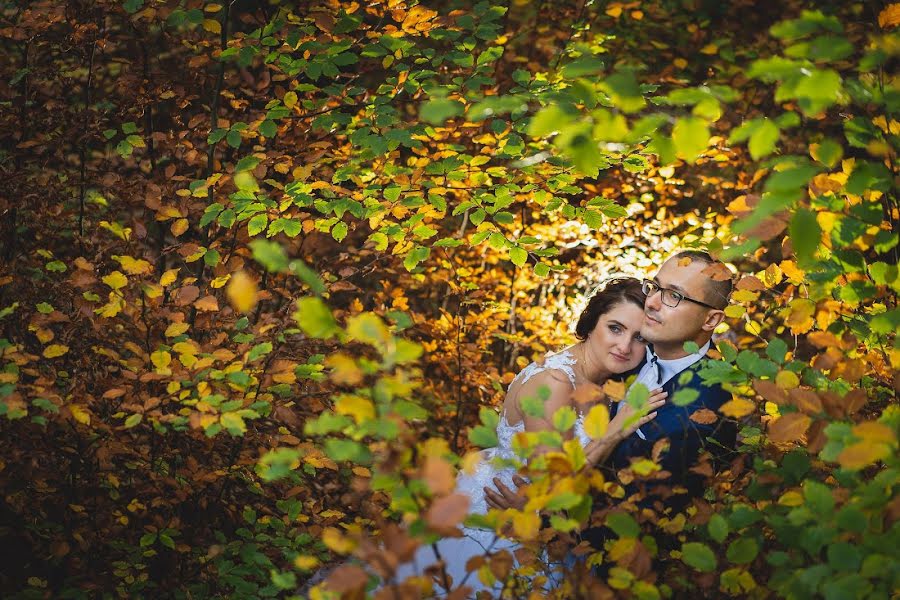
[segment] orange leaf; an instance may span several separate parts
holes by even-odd
[[[468,511],[470,500],[467,495],[459,493],[454,493],[438,499],[432,504],[425,516],[427,524],[433,529],[440,533],[449,533],[464,519]]]
[[[445,495],[453,491],[456,480],[453,468],[448,462],[441,458],[436,456],[428,456],[422,470],[422,477],[434,495],[439,496]]]
[[[691,420],[697,423],[706,425],[714,423],[718,418],[715,412],[708,409],[704,408],[694,412],[690,416],[690,420]]]
[[[194,307],[201,311],[218,311],[219,309],[216,297],[212,295],[208,295],[194,302]]]

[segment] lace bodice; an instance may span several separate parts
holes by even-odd
[[[471,497],[470,513],[487,513],[487,507],[482,489],[488,485],[492,485],[492,479],[497,476],[508,486],[512,487],[512,477],[515,472],[512,468],[497,468],[495,459],[513,459],[517,457],[511,447],[514,435],[525,430],[524,420],[511,426],[505,411],[501,414],[496,430],[498,446],[482,451],[481,460],[472,474],[461,473],[458,479],[457,489]],[[575,373],[573,367],[576,361],[570,351],[565,350],[559,353],[549,356],[540,364],[533,362],[523,369],[513,381],[523,384],[539,373],[549,370],[558,370],[565,374],[574,388],[576,383]],[[574,426],[574,434],[584,447],[591,439],[584,430],[584,415],[579,415]]]

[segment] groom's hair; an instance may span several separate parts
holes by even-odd
[[[707,279],[705,287],[708,302],[713,305],[722,308],[728,305],[733,288],[733,280],[731,272],[725,264],[706,251],[694,249],[677,250],[669,259],[679,261],[688,258],[691,262],[698,261],[707,265],[709,269],[703,269],[707,274]]]
[[[580,340],[585,340],[598,323],[599,318],[620,304],[630,302],[643,309],[645,298],[640,280],[633,277],[617,277],[606,282],[604,286],[593,294],[580,315],[575,328],[575,337]]]

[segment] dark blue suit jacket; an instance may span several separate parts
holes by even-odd
[[[705,357],[671,379],[662,387],[668,393],[667,404],[658,410],[656,418],[640,428],[646,440],[634,433],[619,444],[601,468],[617,471],[629,467],[633,459],[650,458],[653,446],[659,439],[668,438],[669,448],[661,454],[658,463],[663,470],[671,474],[667,479],[648,481],[637,480],[625,486],[626,498],[644,487],[644,495],[636,504],[647,508],[659,499],[665,508],[682,511],[693,497],[703,496],[704,476],[690,472],[702,450],[708,450],[720,465],[734,450],[736,438],[736,425],[722,417],[717,410],[732,397],[718,384],[706,385],[698,373],[710,358]],[[605,527],[592,527],[582,532],[582,537],[599,549],[610,534]],[[694,389],[700,395],[687,406],[677,406],[671,402],[677,391],[684,388]],[[719,418],[714,423],[706,425],[697,423],[690,419],[691,414],[704,408],[714,411]],[[676,486],[685,486],[688,494],[669,495],[666,491]],[[690,373],[690,380],[680,384],[681,378]],[[611,414],[619,407],[617,403]]]
[[[668,438],[670,448],[661,455],[659,463],[662,469],[672,474],[665,485],[685,485],[692,494],[702,494],[702,476],[690,472],[702,450],[708,450],[716,457],[722,457],[734,449],[736,434],[734,423],[723,419],[717,410],[732,397],[718,384],[706,385],[698,373],[709,359],[705,357],[686,370],[676,375],[662,387],[668,393],[666,405],[659,409],[656,418],[641,427],[646,440],[634,433],[619,444],[608,459],[606,465],[616,471],[628,467],[634,458],[649,457],[654,444],[662,438]],[[671,402],[680,388],[695,389],[699,395],[694,401],[685,406],[677,406]],[[705,408],[713,411],[719,418],[712,424],[700,424],[690,419],[692,413]],[[679,383],[686,373],[691,375],[686,383]]]

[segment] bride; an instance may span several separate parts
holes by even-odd
[[[516,459],[511,440],[517,433],[553,430],[552,417],[557,410],[566,406],[584,410],[591,407],[575,406],[572,391],[583,384],[602,384],[611,377],[635,369],[645,356],[645,343],[640,334],[645,296],[638,279],[626,277],[610,280],[592,296],[577,321],[575,334],[579,342],[538,362],[531,363],[520,372],[509,386],[503,405],[503,409],[496,431],[499,445],[481,452],[480,462],[472,474],[460,472],[455,490],[470,497],[469,514],[486,514],[489,507],[485,493],[496,479],[508,487],[514,487],[515,469],[495,467],[497,462]],[[442,560],[444,568],[437,580],[456,588],[463,584],[473,589],[472,594],[482,590],[500,592],[500,587],[485,586],[475,573],[468,573],[466,567],[470,558],[505,549],[512,551],[519,545],[513,540],[498,537],[493,530],[463,527],[463,537],[448,537],[420,547],[411,561],[400,565],[390,581],[401,582],[410,577],[423,575],[426,567]],[[664,404],[665,392],[654,390],[645,408],[650,413],[642,417],[629,405],[623,403],[602,438],[592,439],[584,431],[584,413],[579,414],[574,427],[574,434],[582,445],[589,465],[596,465],[607,457],[618,442],[656,416],[655,410]],[[537,417],[528,415],[520,403],[524,398],[539,396],[542,388],[549,389],[549,396],[544,405],[544,414]]]

